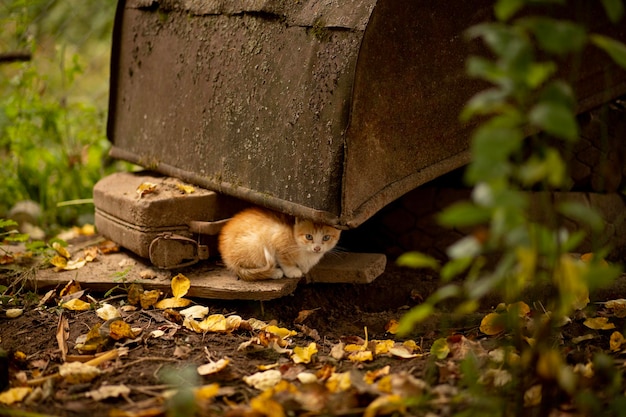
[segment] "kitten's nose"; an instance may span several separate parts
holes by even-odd
[[[316,246],[313,248],[314,252],[320,252],[321,248],[322,247]]]

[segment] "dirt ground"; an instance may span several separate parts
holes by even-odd
[[[282,398],[281,409],[291,415],[362,415],[382,394],[362,382],[368,374],[378,381],[382,375],[395,375],[394,384],[409,392],[422,390],[421,380],[433,387],[454,387],[446,382],[459,378],[452,372],[442,371],[442,364],[426,353],[436,339],[446,338],[453,343],[481,343],[481,349],[493,342],[478,329],[482,317],[496,305],[499,300],[487,300],[478,314],[458,317],[447,315],[436,316],[421,325],[410,335],[398,339],[389,328],[409,310],[423,300],[440,285],[433,273],[400,268],[389,262],[385,273],[370,284],[300,284],[292,295],[269,301],[229,301],[194,299],[192,304],[209,307],[209,314],[239,315],[245,323],[232,330],[201,333],[188,329],[179,317],[165,310],[152,307],[127,309],[129,302],[125,285],[106,294],[87,290],[81,298],[93,304],[87,311],[74,311],[59,307],[61,287],[43,305],[40,301],[48,289],[39,289],[35,294],[23,292],[19,298],[4,297],[0,319],[0,345],[7,355],[3,365],[8,365],[8,380],[12,386],[30,386],[37,393],[0,411],[10,414],[20,410],[55,416],[84,416],[88,412],[90,416],[149,416],[188,415],[188,411],[173,412],[177,402],[165,399],[171,389],[178,389],[179,394],[190,387],[209,386],[216,388],[206,401],[198,401],[201,415],[258,416],[275,414],[257,401],[265,390],[245,380],[266,369],[278,369],[281,380],[296,386],[274,395]],[[134,337],[106,338],[95,352],[82,352],[76,349],[79,337],[104,322],[93,309],[108,303],[120,310],[122,320],[138,331]],[[67,320],[67,361],[88,361],[100,353],[119,349],[117,357],[99,364],[100,375],[87,382],[71,381],[64,377],[52,377],[63,362],[58,336],[61,317]],[[349,353],[336,354],[338,344],[368,346],[368,350],[376,350],[373,340],[393,340],[396,347],[407,341],[416,342],[401,355],[383,352],[363,361],[351,358]],[[252,318],[293,331],[278,345],[255,345],[264,332],[254,328]],[[575,348],[579,359],[584,362],[608,336],[597,333],[589,344]],[[603,300],[626,297],[625,279],[620,279],[611,289],[595,295],[596,299]],[[314,343],[317,351],[310,362],[297,363],[293,356],[295,348],[304,348]],[[331,388],[328,372],[337,375],[350,375],[352,383],[345,389]],[[224,369],[201,376],[197,370],[198,365],[228,360]],[[125,386],[123,394],[101,399],[94,393],[106,386]],[[451,415],[453,410],[446,401],[434,406],[438,416]],[[23,307],[24,313],[16,318],[6,318],[8,307]],[[579,323],[569,327],[570,337],[580,336],[584,331]],[[318,383],[312,384],[301,378],[303,374],[315,374]],[[393,408],[370,413],[393,412]],[[80,269],[76,280],[80,282]]]
[[[280,353],[273,349],[240,349],[240,345],[259,333],[244,326],[231,332],[196,333],[162,310],[151,308],[122,312],[122,319],[133,328],[142,329],[137,337],[109,341],[97,349],[104,352],[117,348],[123,348],[123,355],[103,365],[103,373],[92,381],[78,384],[55,378],[42,385],[41,396],[11,407],[47,415],[66,416],[84,416],[87,409],[92,417],[106,416],[125,411],[132,415],[160,415],[164,409],[163,391],[176,386],[219,384],[220,392],[209,407],[208,415],[232,413],[238,404],[244,405],[261,392],[242,381],[244,377],[257,373],[263,366],[274,364],[291,380],[295,380],[297,373],[304,371],[316,372],[330,364],[338,373],[353,369],[364,372],[390,365],[392,372],[408,371],[415,372],[424,368],[426,359],[420,356],[404,359],[382,356],[366,363],[330,357],[331,348],[341,342],[350,343],[364,339],[394,339],[386,330],[392,320],[398,320],[409,307],[420,302],[437,284],[429,274],[396,268],[391,262],[384,274],[371,284],[300,284],[292,295],[269,301],[229,301],[194,299],[193,304],[209,307],[209,314],[239,315],[244,321],[253,318],[298,332],[289,338],[288,348],[316,343],[318,351],[312,363],[296,365],[286,353]],[[75,349],[76,339],[103,321],[92,309],[85,311],[72,311],[58,307],[60,287],[45,305],[37,306],[47,289],[40,289],[34,294],[14,300],[5,299],[0,322],[0,342],[9,359],[9,380],[14,387],[17,381],[27,382],[53,373],[63,361],[57,338],[60,317],[67,319],[69,334],[67,338],[69,360],[85,361],[95,357],[91,352],[83,353]],[[128,304],[127,292],[122,288],[105,295],[101,292],[85,291],[96,307],[106,302],[118,308]],[[230,364],[217,374],[200,377],[194,370],[189,378],[182,370],[228,357]],[[122,384],[131,391],[118,398],[94,400],[89,393],[103,386]],[[355,396],[345,405],[327,405],[331,412],[360,415],[368,401]],[[449,333],[433,326],[421,328],[415,339],[426,350],[435,338]],[[4,312],[13,301],[25,311],[20,317],[9,319]],[[154,330],[164,331],[162,337],[151,336]],[[297,318],[301,311],[310,314],[303,320]],[[80,269],[76,280],[80,282]]]

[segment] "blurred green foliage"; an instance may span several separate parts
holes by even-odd
[[[58,1],[50,0],[5,0],[0,6],[0,53],[17,52],[31,52],[31,61],[0,64],[0,161],[0,218],[17,202],[29,199],[39,203],[43,210],[42,226],[50,233],[59,227],[90,219],[93,209],[91,204],[69,204],[58,207],[59,203],[91,198],[94,183],[109,172],[118,169],[106,156],[109,146],[105,133],[108,98],[108,84],[111,37],[116,2],[89,0]]]

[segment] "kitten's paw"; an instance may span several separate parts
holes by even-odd
[[[303,272],[297,267],[285,267],[283,266],[282,268],[285,276],[288,278],[299,278],[303,276]]]
[[[274,269],[270,278],[273,279],[280,279],[284,277],[283,269],[277,268],[275,269]]]

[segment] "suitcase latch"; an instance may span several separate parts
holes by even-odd
[[[149,255],[151,263],[159,268],[166,269],[180,268],[192,265],[196,263],[200,260],[209,259],[209,250],[208,246],[199,244],[197,241],[187,237],[171,233],[163,233],[154,238],[151,243],[149,249]]]

